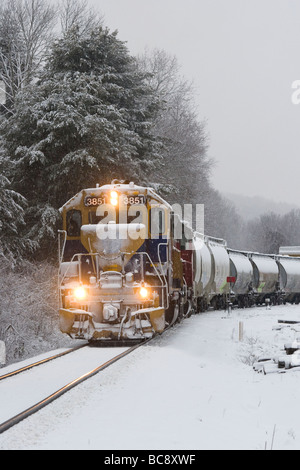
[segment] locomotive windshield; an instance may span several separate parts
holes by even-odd
[[[89,211],[88,217],[89,219],[89,224],[96,224],[100,223],[105,219],[107,222],[108,212],[109,211],[104,211],[104,213],[102,214],[97,214],[97,213],[94,209],[93,211]]]
[[[82,220],[81,211],[77,210],[71,210],[67,212],[67,232],[68,236],[73,237],[79,237],[80,235],[80,231],[82,223]]]

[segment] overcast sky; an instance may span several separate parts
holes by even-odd
[[[217,161],[212,180],[215,187],[221,191],[263,196],[274,200],[292,202],[300,205],[299,197],[300,179],[300,105],[292,104],[292,83],[300,78],[300,0],[88,0],[104,14],[105,23],[110,29],[119,31],[119,39],[126,41],[131,54],[142,53],[146,47],[163,49],[169,53],[176,55],[182,67],[182,74],[187,78],[194,81],[200,119],[207,119],[207,127],[210,137],[209,154]]]

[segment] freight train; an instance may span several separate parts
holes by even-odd
[[[300,258],[282,255],[270,255],[238,251],[228,248],[226,242],[197,232],[174,212],[172,207],[151,188],[137,185],[132,182],[121,182],[114,180],[111,184],[83,190],[67,202],[60,210],[63,222],[63,229],[59,231],[59,266],[60,330],[73,338],[106,341],[143,340],[163,331],[169,326],[194,313],[202,312],[210,308],[225,309],[229,304],[242,308],[266,302],[277,304],[288,301],[298,303],[300,299]]]

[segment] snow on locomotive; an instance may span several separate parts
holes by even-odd
[[[60,209],[64,225],[59,238],[60,265],[59,269],[60,319],[60,330],[74,338],[93,340],[141,340],[162,332],[167,326],[196,311],[203,311],[210,307],[217,309],[225,308],[228,303],[243,307],[265,302],[279,303],[285,300],[300,301],[300,259],[282,255],[264,255],[237,251],[228,248],[225,241],[197,233],[174,213],[172,207],[150,188],[114,181],[110,185],[82,190]]]

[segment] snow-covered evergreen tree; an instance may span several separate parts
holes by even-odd
[[[26,198],[29,204],[26,214],[26,221],[31,237],[43,246],[43,240],[54,239],[58,219],[57,210],[66,200],[84,187],[93,186],[97,183],[108,183],[113,177],[133,179],[145,174],[158,157],[159,144],[152,134],[153,119],[157,111],[159,102],[146,83],[143,75],[138,70],[124,43],[117,38],[117,33],[110,33],[108,29],[101,27],[96,28],[84,36],[74,27],[55,43],[45,71],[39,82],[28,87],[17,95],[13,116],[3,123],[1,130],[6,150],[15,163],[13,175],[14,188]]]
[[[21,262],[34,248],[34,243],[23,236],[23,228],[25,224],[24,219],[24,209],[26,206],[26,201],[22,196],[12,189],[10,182],[5,175],[10,164],[9,160],[0,154],[0,259],[3,263],[4,259],[12,266]]]

